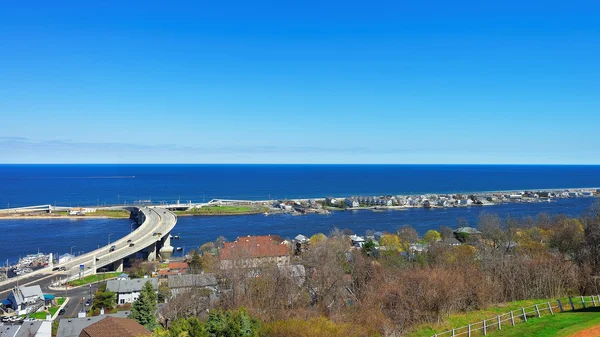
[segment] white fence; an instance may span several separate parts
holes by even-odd
[[[502,330],[503,327],[512,326],[522,322],[526,322],[530,319],[540,318],[543,315],[553,315],[557,312],[570,311],[600,306],[600,296],[594,295],[592,296],[584,296],[563,298],[543,303],[539,303],[532,306],[525,307],[505,313],[480,321],[439,333],[433,335],[432,337],[437,337],[448,336],[452,337],[463,336],[473,337],[478,336],[484,336],[493,331]]]

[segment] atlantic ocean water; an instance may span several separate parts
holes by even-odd
[[[258,200],[334,196],[473,192],[480,191],[592,187],[600,186],[600,166],[508,165],[0,165],[0,208],[45,204],[72,206],[86,206],[133,203],[139,200],[197,202],[207,201],[213,198]],[[579,216],[594,203],[595,198],[562,199],[552,203],[508,204],[494,206],[427,210],[419,209],[380,212],[364,211],[335,212],[330,215],[312,215],[304,216],[270,215],[195,217],[180,217],[173,232],[181,234],[182,239],[172,244],[187,249],[194,248],[221,235],[231,240],[243,235],[270,234],[292,237],[300,233],[310,235],[319,232],[327,233],[335,227],[348,228],[361,235],[366,230],[392,231],[403,225],[411,225],[421,232],[444,225],[454,227],[457,218],[465,218],[474,226],[480,212],[484,211],[517,218],[536,215],[541,212]],[[109,232],[113,241],[131,231],[131,220],[88,219],[82,220],[54,219],[0,220],[1,231],[0,261],[15,261],[21,256],[39,251],[65,253],[73,247],[74,252],[89,251],[107,243]]]

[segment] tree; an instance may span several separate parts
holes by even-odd
[[[165,282],[159,284],[158,292],[158,296],[157,297],[159,302],[163,303],[170,298],[172,294],[170,289],[167,284],[167,283],[163,283]]]
[[[208,242],[202,245],[201,245],[199,249],[202,254],[215,254],[216,252],[216,247],[214,243],[212,242]]]
[[[144,326],[150,330],[154,330],[157,325],[156,318],[155,314],[157,309],[157,296],[155,292],[153,284],[148,280],[144,285],[141,291],[138,299],[133,303],[132,310],[130,317],[135,320],[140,324]]]
[[[169,328],[170,336],[177,337],[181,336],[192,337],[208,337],[209,335],[204,328],[204,323],[200,321],[197,317],[191,317],[187,318],[181,318],[174,321]]]
[[[200,256],[198,252],[194,250],[193,249],[190,253],[191,258],[190,259],[188,263],[191,275],[192,274],[200,274],[202,271],[202,261]]]
[[[369,255],[373,254],[372,253],[375,249],[375,243],[373,242],[374,241],[370,239],[364,243],[362,247],[362,251],[366,254]]]
[[[319,233],[312,235],[310,238],[310,243],[313,244],[317,244],[321,242],[324,242],[327,238],[324,234],[320,233]]]
[[[440,226],[439,231],[442,239],[449,239],[454,237],[454,233],[452,229],[450,227],[444,226]]]
[[[418,241],[418,234],[416,230],[412,227],[408,225],[406,225],[399,228],[398,227],[397,233],[400,238],[400,241],[404,244],[408,244],[413,243]]]
[[[438,231],[434,230],[430,230],[426,232],[427,233],[423,236],[423,240],[428,243],[431,243],[442,240],[441,239],[441,235]]]
[[[397,235],[393,234],[383,234],[379,241],[380,246],[386,247],[387,250],[394,251],[402,251],[402,247],[400,239]]]
[[[245,308],[241,307],[241,308],[224,312],[219,310],[211,312],[205,325],[205,330],[208,334],[208,336],[220,336],[243,337],[258,337],[261,325],[258,320],[250,316]]]
[[[224,243],[228,241],[227,240],[224,236],[220,236],[215,240],[215,244],[216,248],[222,248],[224,247]]]
[[[98,291],[95,294],[92,305],[92,309],[99,309],[103,308],[107,310],[110,310],[115,307],[116,303],[116,294],[113,292],[106,291],[106,285],[104,282],[104,288],[99,287]]]

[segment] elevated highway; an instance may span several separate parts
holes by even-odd
[[[16,285],[17,279],[20,285],[50,278],[59,278],[63,280],[96,273],[99,268],[108,266],[117,271],[123,271],[123,259],[143,251],[148,260],[167,259],[172,255],[173,248],[170,244],[170,233],[177,221],[177,216],[172,212],[164,208],[152,207],[137,207],[130,209],[137,213],[139,227],[127,235],[108,245],[77,257],[67,262],[40,269],[28,274],[0,282],[0,294]],[[79,268],[83,264],[83,269]]]

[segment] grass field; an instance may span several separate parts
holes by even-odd
[[[524,324],[535,324],[536,320],[544,319],[547,315],[552,323],[556,319],[559,323],[566,318],[553,318],[543,304],[550,300],[552,306],[557,306],[556,300],[535,299],[537,300],[531,300],[517,301],[495,306],[487,309],[467,312],[452,315],[443,321],[437,324],[425,324],[418,327],[406,335],[410,337],[429,337],[455,328],[464,327],[468,325],[487,320],[493,319],[495,316],[505,314],[511,311],[515,311],[515,321],[518,325],[513,330],[520,331],[520,327]],[[531,318],[527,323],[523,322],[519,315],[516,311],[520,311],[521,308],[525,307],[527,312],[531,312],[535,310],[534,308],[528,308],[536,304],[540,305],[542,318],[537,318],[536,313],[528,314],[528,318]],[[499,332],[495,331],[495,327],[488,328],[488,336],[502,336],[513,328],[509,322],[502,322],[503,329]],[[584,308],[578,297],[573,297],[573,306],[577,311]],[[560,298],[566,314],[571,308],[568,298]],[[575,315],[571,319],[580,320],[587,315]],[[481,330],[473,332],[472,336],[477,336],[482,335]],[[597,311],[592,311],[591,316],[599,315]],[[590,304],[591,298],[586,296],[586,302]],[[481,326],[478,325],[473,327],[473,331]],[[564,322],[566,328],[571,322]],[[553,312],[558,313],[560,309],[556,308]],[[514,336],[522,335],[518,331]],[[490,321],[487,326],[494,325]],[[508,315],[501,318],[506,320]],[[457,330],[458,333],[464,330]],[[592,321],[591,325],[595,325]],[[443,336],[450,336],[449,334]]]
[[[553,315],[543,316],[540,318],[535,318],[519,324],[514,327],[510,326],[500,331],[496,331],[487,335],[493,337],[510,337],[525,336],[548,337],[567,337],[579,331],[595,326],[600,325],[600,308],[594,307],[595,308],[582,309],[560,313]]]
[[[97,282],[100,281],[112,278],[114,278],[121,274],[121,272],[114,272],[112,273],[98,274],[86,276],[81,279],[75,280],[68,283],[71,286],[79,286]]]
[[[184,211],[176,211],[175,213],[178,215],[228,215],[249,214],[263,213],[265,210],[259,207],[247,206],[210,206],[208,207],[194,208],[190,210]]]

